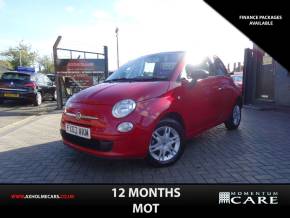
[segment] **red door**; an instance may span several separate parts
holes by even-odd
[[[231,78],[230,78],[226,76],[216,76],[215,79],[216,80],[215,95],[218,100],[219,104],[219,107],[217,107],[217,122],[222,122],[226,120],[229,113],[232,108],[232,89]]]
[[[180,87],[183,99],[182,104],[183,109],[181,108],[188,124],[189,132],[193,133],[198,132],[213,126],[217,124],[221,111],[222,111],[221,98],[222,97],[219,91],[220,85],[220,81],[216,75],[214,65],[210,59],[205,59],[201,64],[197,65],[197,67],[209,73],[207,78],[198,80],[197,82],[193,84],[188,81],[187,75],[185,70],[181,73],[181,77],[184,81],[182,86]]]
[[[182,90],[183,102],[183,108],[186,108],[185,113],[186,120],[188,121],[190,129],[189,132],[193,133],[198,132],[211,126],[217,121],[218,117],[218,111],[220,111],[220,103],[217,94],[218,83],[215,76],[209,76],[208,78],[197,81],[195,84],[185,83],[184,82],[181,88]]]
[[[216,57],[214,60],[214,68],[215,66],[214,72],[216,80],[216,96],[219,100],[219,106],[217,112],[217,122],[221,122],[225,121],[228,117],[227,117],[230,113],[232,109],[232,107],[233,101],[232,103],[233,95],[232,97],[233,91],[233,83],[232,79],[228,76],[228,73],[224,65],[220,59]]]

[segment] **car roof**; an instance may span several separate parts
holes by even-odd
[[[234,74],[232,75],[237,76],[242,76],[243,74],[243,72],[234,72]]]
[[[160,52],[148,54],[141,56],[135,59],[130,60],[128,63],[136,60],[140,58],[145,58],[151,56],[157,55],[172,54],[178,54],[178,53],[183,55],[186,56],[189,54],[189,56],[192,52],[187,51],[183,50],[178,50],[180,51],[172,51]],[[202,55],[197,59],[200,59],[200,61],[207,59],[211,60],[211,62],[213,62],[218,59],[218,60],[222,61],[219,57],[219,56],[213,54],[209,54],[207,55]]]
[[[190,54],[191,52],[183,50],[178,50],[180,51],[170,51],[162,52],[152,53],[141,56],[142,57],[144,57],[154,55],[169,54],[179,53],[183,54],[181,53],[186,54]],[[218,59],[216,58],[220,59],[219,56],[218,56],[214,54],[209,54],[207,55],[202,55],[202,57],[207,58],[214,59]]]
[[[6,71],[3,73],[16,73],[20,74],[18,73],[23,74],[30,75],[34,75],[39,74],[35,72],[31,72],[17,71]]]
[[[147,54],[140,57],[138,58],[149,57],[147,56],[157,55],[172,54],[182,53],[181,54],[186,52],[184,51],[167,51],[165,52],[160,52]]]

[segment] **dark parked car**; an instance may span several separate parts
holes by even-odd
[[[55,83],[56,78],[55,74],[46,74],[46,75],[53,83],[54,85]]]
[[[24,72],[14,71],[10,71],[2,74],[0,81],[0,103],[3,103],[4,100],[22,100],[28,101],[32,103],[36,106],[39,106],[42,102],[43,99],[49,98],[56,101],[56,88],[53,84],[51,80],[45,75],[40,73]]]

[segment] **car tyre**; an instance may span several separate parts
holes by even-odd
[[[176,162],[181,156],[184,150],[185,145],[184,144],[185,139],[184,138],[184,129],[180,123],[173,119],[165,119],[160,121],[160,122],[153,131],[148,149],[147,161],[155,167],[163,167],[168,166]]]
[[[55,101],[57,100],[57,91],[55,90],[52,97],[52,100]]]
[[[4,100],[2,99],[0,99],[0,104],[3,104],[4,102]]]
[[[40,106],[42,102],[42,96],[40,92],[36,92],[38,93],[36,94],[34,102],[33,101],[34,106]]]
[[[228,120],[224,123],[227,129],[230,130],[234,130],[238,128],[240,124],[241,120],[241,105],[237,103],[233,106],[232,112]]]

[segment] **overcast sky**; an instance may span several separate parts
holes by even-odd
[[[141,55],[163,51],[186,50],[203,55],[208,54],[215,54],[220,56],[225,63],[243,61],[244,48],[252,46],[251,41],[201,0],[108,0],[104,1],[94,0],[0,0],[0,50],[5,50],[18,44],[21,40],[32,45],[33,49],[37,50],[40,54],[52,55],[52,46],[58,35],[62,35],[63,37],[60,47],[102,52],[103,45],[109,46],[109,69],[113,71],[116,67],[116,45],[115,28],[119,27],[119,39],[120,63],[122,64]]]

